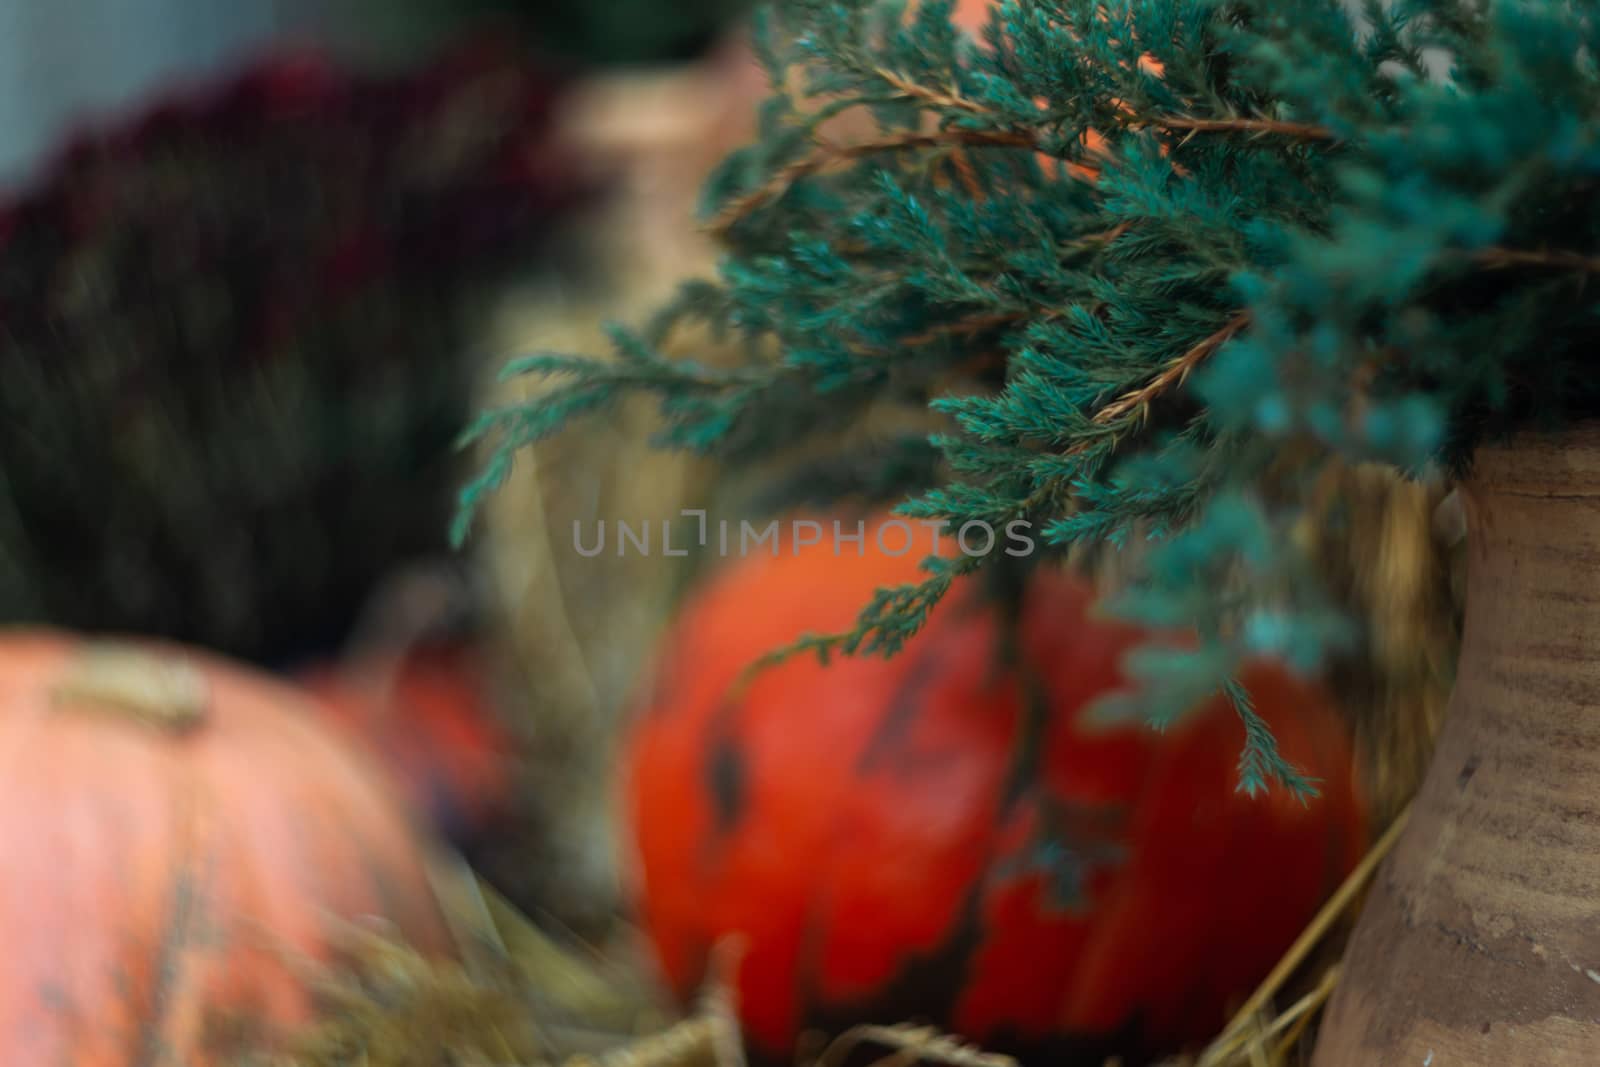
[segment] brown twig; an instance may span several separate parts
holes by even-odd
[[[1241,311],[1214,333],[1171,361],[1145,385],[1124,394],[1097,411],[1091,420],[1102,427],[1117,422],[1133,412],[1142,420],[1155,399],[1177,385],[1181,385],[1198,365],[1248,325],[1250,318],[1248,312]]]
[[[1550,250],[1528,251],[1497,247],[1491,247],[1474,252],[1473,259],[1483,268],[1492,270],[1519,267],[1540,267],[1561,270],[1572,270],[1590,273],[1600,273],[1600,258],[1566,250]]]
[[[715,1067],[747,1067],[738,1020],[737,989],[738,970],[748,949],[748,939],[740,935],[729,935],[718,939],[711,949],[711,976],[702,997],[702,1015],[716,1023],[710,1035]]]
[[[941,323],[899,340],[898,345],[905,347],[914,347],[928,344],[941,339],[967,337],[1029,318],[1035,313],[1031,311],[1008,311],[974,315],[946,323]]]
[[[902,1024],[893,1026],[861,1025],[848,1030],[833,1041],[817,1059],[817,1067],[839,1067],[850,1059],[850,1054],[865,1044],[874,1044],[893,1050],[893,1055],[884,1061],[901,1065],[922,1062],[943,1064],[949,1067],[1016,1067],[1016,1061],[1010,1057],[980,1050],[955,1037],[932,1028]]]
[[[1133,225],[1132,221],[1124,221],[1106,230],[1083,235],[1057,245],[1056,249],[1062,258],[1079,252],[1102,248],[1112,243],[1130,230]],[[1060,312],[1053,312],[1050,317],[1057,317]]]
[[[911,133],[844,146],[819,144],[817,152],[783,166],[756,189],[729,202],[706,226],[713,235],[721,236],[746,215],[783,195],[795,182],[837,164],[875,154],[938,147],[1008,147],[1041,150],[1042,134],[1027,128],[985,130],[953,129]],[[1267,119],[1201,119],[1182,116],[1159,116],[1133,124],[1152,126],[1173,131],[1206,132],[1236,132],[1324,141],[1336,139],[1331,129],[1310,124]],[[960,94],[957,90],[929,87],[893,70],[877,67],[876,74],[901,95],[933,106],[980,116],[997,117],[993,110]]]
[[[1279,136],[1297,140],[1330,141],[1338,139],[1331,129],[1313,124],[1266,119],[1231,118],[1227,119],[1204,119],[1179,116],[1159,116],[1137,124],[1154,126],[1171,131],[1189,131],[1195,133],[1246,133],[1261,136]]]
[[[949,161],[969,198],[976,203],[984,199],[984,191],[968,152],[957,150],[951,153]]]
[[[1249,324],[1249,313],[1241,311],[1219,330],[1173,360],[1146,385],[1126,393],[1097,411],[1091,420],[1098,425],[1110,425],[1139,410],[1141,420],[1152,401],[1173,387],[1182,384],[1197,366]],[[1472,258],[1486,269],[1504,269],[1516,267],[1534,267],[1600,273],[1600,258],[1566,250],[1526,251],[1495,247],[1479,251]],[[1355,383],[1357,396],[1362,394],[1373,371],[1367,368],[1366,377],[1359,377]],[[1126,223],[1112,233],[1120,233],[1128,227]]]
[[[1248,325],[1249,313],[1241,311],[1215,333],[1172,361],[1147,384],[1118,398],[1095,413],[1092,421],[1100,426],[1114,423],[1136,410],[1147,409],[1151,401],[1171,388],[1182,383],[1200,363]],[[1502,269],[1521,266],[1600,273],[1600,258],[1563,250],[1524,251],[1494,247],[1477,252],[1473,258],[1486,269]],[[1358,396],[1364,389],[1367,381],[1359,377],[1356,383]]]
[[[687,1064],[715,1065],[721,1024],[719,1020],[698,1015],[682,1021],[664,1031],[638,1039],[626,1045],[593,1055],[582,1054],[566,1058],[563,1067],[683,1067]]]
[[[1077,251],[1090,247],[1107,245],[1119,238],[1132,227],[1132,221],[1125,220],[1109,229],[1098,233],[1083,236],[1075,239],[1063,247],[1063,251]]]
[[[1174,131],[1207,132],[1219,133],[1228,132],[1281,136],[1300,140],[1329,141],[1337,139],[1332,130],[1319,125],[1280,120],[1240,118],[1206,119],[1170,115],[1156,117],[1136,123]],[[952,89],[942,90],[923,85],[900,73],[883,68],[876,68],[876,74],[903,96],[935,106],[981,115],[993,115],[992,110]]]
[[[1141,421],[1146,417],[1150,404],[1169,389],[1182,383],[1201,362],[1248,325],[1250,319],[1248,311],[1240,311],[1220,329],[1171,361],[1145,385],[1125,393],[1095,412],[1091,419],[1092,425],[1109,427],[1136,410]],[[1081,440],[1066,448],[1062,454],[1069,457],[1083,454],[1108,439],[1114,447],[1123,434],[1121,430],[1109,430],[1099,435]],[[1044,503],[1057,489],[1054,485],[1046,484],[1035,489],[1022,503],[1016,517],[1022,517]]]
[[[990,109],[961,95],[953,89],[940,90],[922,85],[902,74],[885,68],[876,68],[876,73],[886,82],[904,96],[936,106],[983,115],[993,114]]]
[[[1248,325],[1249,313],[1241,311],[1215,333],[1172,361],[1147,384],[1118,398],[1095,413],[1092,421],[1100,426],[1114,423],[1136,410],[1145,411],[1154,399],[1176,385],[1181,385],[1200,363]],[[1522,251],[1497,247],[1482,250],[1473,257],[1488,270],[1524,266],[1600,273],[1600,258],[1562,250]],[[1358,396],[1366,384],[1358,378]]]
[[[1342,965],[1337,963],[1329,967],[1316,987],[1305,995],[1273,1024],[1272,1031],[1282,1034],[1273,1054],[1277,1062],[1286,1062],[1290,1053],[1302,1037],[1317,1013],[1329,1000],[1342,975]]]
[[[778,169],[760,187],[728,202],[706,226],[715,235],[725,234],[732,226],[755,210],[781,197],[795,182],[833,166],[873,155],[941,147],[996,147],[1037,148],[1037,134],[1026,130],[981,130],[948,129],[927,133],[909,133],[847,145],[819,144],[817,150]]]

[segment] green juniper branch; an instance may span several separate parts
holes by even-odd
[[[523,369],[562,380],[553,391],[474,428],[494,446],[486,474],[464,494],[467,515],[520,447],[631,392],[655,397],[667,423],[661,442],[745,461],[818,439],[889,404],[931,411],[946,423],[929,441],[942,463],[903,488],[901,514],[963,522],[1033,521],[1053,549],[1146,543],[1142,579],[1112,605],[1131,620],[1199,633],[1197,648],[1135,655],[1127,667],[1143,688],[1121,708],[1159,724],[1223,687],[1246,728],[1240,788],[1312,788],[1284,762],[1234,679],[1247,659],[1268,654],[1314,671],[1354,633],[1289,535],[1327,462],[1385,462],[1409,471],[1461,468],[1479,441],[1532,423],[1600,413],[1592,356],[1600,336],[1600,306],[1585,279],[1600,267],[1600,5],[1593,0],[1370,0],[1355,19],[1341,0],[1005,0],[977,40],[951,29],[948,0],[789,0],[762,17],[757,43],[772,75],[757,140],[722,163],[705,190],[705,215],[728,249],[717,280],[697,283],[642,335],[624,335],[622,363],[547,358]],[[892,652],[919,626],[952,577],[937,565],[924,583],[879,593],[851,633],[807,639],[817,652]],[[657,354],[677,318],[694,317],[750,339],[749,363],[728,372],[687,366]],[[871,113],[879,132],[848,144],[828,140],[823,126],[852,110]]]

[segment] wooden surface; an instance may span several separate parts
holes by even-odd
[[[1533,1067],[1600,1064],[1600,427],[1590,426],[1556,437],[1530,437],[1481,453],[1466,492],[1470,530],[1467,618],[1458,676],[1435,759],[1404,837],[1378,877],[1347,956],[1346,975],[1329,1008],[1313,1067]]]

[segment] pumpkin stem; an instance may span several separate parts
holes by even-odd
[[[54,706],[96,707],[124,715],[169,732],[184,732],[200,724],[209,705],[205,677],[193,665],[175,655],[121,642],[93,642],[75,654],[63,675],[50,692]]]

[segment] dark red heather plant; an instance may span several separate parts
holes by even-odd
[[[77,135],[0,217],[0,617],[188,639],[269,664],[324,650],[342,637],[378,577],[406,559],[442,551],[455,473],[452,442],[465,419],[479,362],[469,356],[471,311],[492,279],[548,257],[553,222],[581,196],[586,184],[552,130],[562,83],[523,55],[474,41],[417,73],[353,76],[316,51],[282,50],[221,83],[173,93],[123,122]]]

